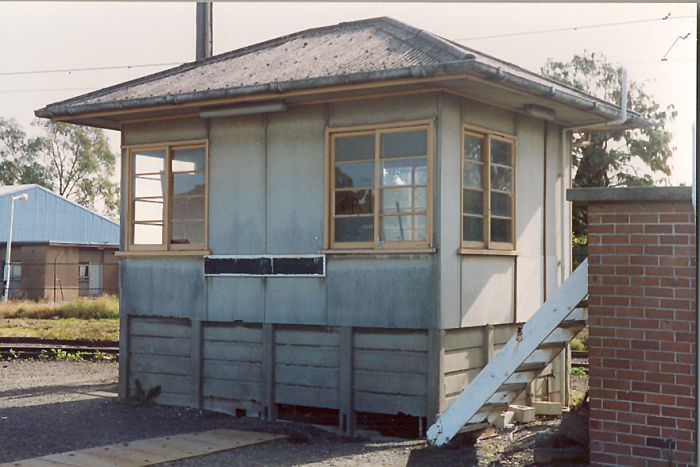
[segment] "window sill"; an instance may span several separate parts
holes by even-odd
[[[456,252],[460,255],[488,256],[518,256],[518,252],[515,250],[482,249],[466,248],[459,248]]]
[[[211,254],[210,250],[176,250],[164,251],[161,250],[157,251],[119,251],[115,252],[115,256],[122,257],[203,257]]]
[[[405,249],[396,248],[388,249],[331,249],[321,250],[320,253],[328,255],[374,255],[397,254],[433,254],[437,253],[437,248],[403,248]]]

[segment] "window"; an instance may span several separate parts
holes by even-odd
[[[207,148],[206,143],[188,144],[153,146],[139,148],[135,147],[129,148],[131,181],[130,188],[130,199],[129,250],[201,250],[206,248],[206,218]]]
[[[484,134],[465,129],[463,135],[462,159],[463,163],[462,186],[462,247],[468,248],[505,249],[510,250],[514,249],[514,209],[515,205],[514,194],[514,155],[515,141],[511,139],[491,134]]]
[[[89,281],[89,264],[87,263],[80,263],[79,266],[79,272],[78,277],[79,281],[84,282]]]
[[[430,124],[426,124],[365,130],[332,130],[330,134],[330,162],[329,227],[331,248],[378,248],[429,247],[431,239],[431,189],[432,137]]]

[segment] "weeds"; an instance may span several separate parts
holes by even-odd
[[[61,304],[53,304],[44,302],[24,301],[10,301],[6,303],[0,304],[0,317],[7,318],[49,319],[74,318],[88,320],[119,319],[119,306],[118,297],[111,295],[105,295],[98,297],[83,297]]]
[[[586,368],[580,367],[573,367],[571,370],[571,374],[573,375],[580,376],[584,376],[588,374],[588,372]]]

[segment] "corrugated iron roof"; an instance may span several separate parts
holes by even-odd
[[[163,104],[173,104],[231,96],[250,95],[266,92],[280,92],[284,90],[322,87],[331,85],[384,80],[408,76],[418,77],[461,72],[474,72],[472,64],[504,72],[538,86],[552,95],[559,92],[587,102],[604,104],[599,110],[609,114],[616,112],[611,104],[522,68],[387,17],[381,17],[306,30],[194,62],[46,106],[35,113],[40,117],[57,117],[119,109],[134,109]]]

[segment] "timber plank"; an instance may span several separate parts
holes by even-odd
[[[218,325],[214,326],[209,324],[205,324],[203,331],[204,340],[211,341],[222,341],[239,342],[256,343],[260,344],[262,341],[262,331],[261,327],[234,326],[228,325]]]
[[[445,337],[445,351],[451,351],[465,349],[469,349],[483,346],[484,342],[483,327],[476,328],[468,328],[452,330],[447,330]]]
[[[395,351],[375,351],[356,349],[354,357],[354,369],[373,370],[383,372],[388,368],[396,372],[418,374],[425,374],[427,371],[427,354],[423,352]]]
[[[428,350],[427,334],[422,332],[418,333],[379,332],[370,332],[356,331],[353,336],[354,348],[358,350],[360,349],[393,350],[403,350],[425,352]]]
[[[131,336],[158,337],[189,338],[191,331],[189,320],[179,320],[152,318],[148,319],[144,318],[130,317],[130,326]]]
[[[189,337],[185,338],[165,337],[153,337],[133,336],[132,334],[130,345],[130,353],[135,354],[164,355],[167,356],[189,356],[191,352],[191,341]]]
[[[338,347],[340,340],[339,332],[326,331],[298,330],[280,328],[275,330],[275,343],[280,344],[306,346],[317,346]]]
[[[305,347],[282,345],[275,345],[275,364],[284,364],[302,366],[335,367],[339,367],[339,353],[337,348],[309,347]]]
[[[143,373],[166,374],[186,376],[190,374],[191,368],[191,360],[189,356],[169,356],[153,355],[133,354],[131,360],[131,371]]]
[[[218,341],[205,341],[203,347],[203,358],[215,360],[243,361],[250,362],[262,362],[262,345],[258,343],[234,343]]]
[[[208,378],[227,379],[239,381],[258,382],[262,380],[262,367],[261,363],[255,362],[242,362],[204,359],[203,364],[203,377]]]
[[[300,385],[334,389],[339,387],[339,374],[337,367],[318,367],[306,366],[304,367],[292,365],[277,364],[275,367],[275,382],[283,384]]]

